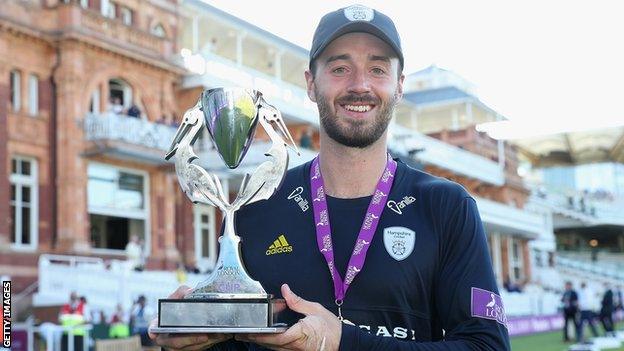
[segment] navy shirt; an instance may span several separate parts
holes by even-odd
[[[342,309],[343,317],[355,325],[343,325],[340,350],[510,350],[502,305],[495,314],[474,311],[472,304],[483,304],[474,297],[474,287],[486,292],[488,297],[498,294],[483,228],[474,199],[460,185],[410,168],[399,161],[394,182],[362,270],[356,277],[347,292]],[[261,283],[268,293],[281,297],[280,286],[287,282],[295,293],[307,300],[321,303],[326,308],[337,315],[333,284],[327,265],[317,246],[309,179],[310,162],[289,171],[280,190],[269,199],[246,206],[236,214],[236,232],[242,239],[242,257],[250,275]],[[336,266],[343,277],[371,197],[341,199],[327,196]],[[239,345],[232,341],[221,345],[221,349],[260,349],[255,345]]]

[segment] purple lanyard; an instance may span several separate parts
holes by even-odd
[[[324,190],[324,182],[321,174],[318,155],[312,162],[310,173],[313,210],[316,226],[317,244],[327,263],[334,284],[335,302],[339,308],[339,312],[347,290],[357,274],[361,271],[365,261],[367,251],[374,235],[387,198],[393,184],[397,163],[388,154],[386,167],[377,185],[366,214],[350,259],[344,281],[342,279],[335,265],[328,208]]]

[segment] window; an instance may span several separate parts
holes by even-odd
[[[88,167],[88,183],[87,187],[88,209],[91,228],[91,239],[93,248],[108,250],[124,250],[131,236],[136,235],[143,241],[145,252],[150,248],[148,195],[149,191],[147,174],[140,171],[115,167],[115,166],[97,163],[90,163]]]
[[[18,112],[21,108],[21,74],[18,70],[13,70],[10,74],[10,91],[12,108],[13,112]]]
[[[38,240],[38,195],[37,172],[37,164],[35,160],[22,157],[13,157],[11,161],[10,192],[11,234],[11,242],[15,247],[22,248],[36,248]]]
[[[509,240],[510,244],[509,250],[510,254],[509,257],[510,277],[512,282],[516,282],[524,278],[523,263],[523,252],[522,241],[518,239],[513,238]]]
[[[153,34],[159,37],[165,37],[166,33],[163,26],[160,24],[158,24],[154,26],[151,31],[152,33]]]
[[[89,110],[91,113],[98,114],[101,112],[100,109],[100,93],[99,88],[96,88],[93,92],[91,96],[91,101]]]
[[[89,8],[89,0],[80,0],[80,5],[81,7],[86,9]]]
[[[121,7],[120,12],[122,23],[129,26],[132,25],[132,10],[126,7]]]
[[[216,242],[215,209],[214,207],[199,205],[195,205],[194,210],[195,257],[197,264],[201,271],[209,270],[213,268],[216,261],[217,242]]]
[[[28,104],[29,110],[29,115],[36,116],[39,112],[39,97],[38,93],[39,87],[39,80],[36,75],[30,74],[28,83],[29,93],[29,106]]]
[[[100,7],[101,12],[103,16],[110,18],[115,18],[115,5],[109,0],[101,0]]]

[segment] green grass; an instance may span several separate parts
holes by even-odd
[[[511,339],[512,351],[567,351],[569,346],[574,343],[562,343],[562,331],[557,331],[555,332],[551,332],[532,335],[515,337]],[[614,351],[624,351],[624,347],[616,349],[611,349]],[[585,331],[589,333],[589,330]]]

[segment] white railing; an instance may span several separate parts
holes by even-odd
[[[481,217],[483,222],[495,225],[498,227],[508,228],[517,233],[521,233],[529,237],[535,238],[539,236],[545,236],[552,231],[548,219],[549,213],[545,212],[539,212],[526,209],[521,209],[508,205],[483,198],[475,197]]]
[[[556,266],[565,269],[573,269],[588,275],[591,279],[592,276],[602,278],[608,280],[616,280],[620,283],[624,282],[624,271],[615,266],[609,265],[602,263],[594,263],[581,260],[558,256],[556,259]]]
[[[500,293],[505,309],[507,317],[532,316],[557,314],[560,303],[560,297],[557,293],[542,291],[534,291],[518,293],[516,292],[510,293],[503,290]]]
[[[498,163],[483,157],[459,148],[395,123],[391,128],[391,136],[389,139],[389,146],[390,148],[406,154],[413,150],[422,150],[416,153],[415,158],[424,163],[434,165],[474,179],[478,179],[491,184],[498,185],[503,185],[505,182],[504,172]]]
[[[61,256],[41,255],[39,262],[39,292],[33,296],[33,302],[34,306],[59,305],[66,303],[70,292],[74,291],[81,296],[85,296],[92,310],[114,311],[117,303],[121,303],[127,312],[139,295],[145,295],[150,305],[155,308],[157,299],[166,297],[180,285],[177,280],[174,272],[160,271],[151,271],[137,272],[129,269],[120,261],[108,268],[103,264],[91,264],[93,258],[64,256],[65,260],[60,260]],[[208,275],[192,274],[187,274],[186,285],[194,286]]]
[[[35,350],[35,334],[39,334],[41,340],[45,341],[45,351],[61,351],[61,339],[64,332],[68,333],[67,342],[67,351],[74,351],[75,348],[73,333],[74,327],[66,327],[49,323],[44,323],[36,327],[31,321],[24,323],[17,323],[12,326],[12,330],[15,332],[26,332],[26,350],[31,351]],[[84,350],[89,350],[89,345],[91,344],[90,335],[93,326],[89,324],[79,326],[85,332],[81,349]],[[41,348],[36,349],[41,351]]]
[[[282,113],[306,123],[314,125],[319,125],[317,107],[308,97],[305,89],[249,67],[236,65],[237,63],[212,53],[203,53],[189,56],[182,59],[186,68],[195,73],[184,78],[183,87],[190,87],[202,86],[204,87],[237,86],[256,89],[262,92],[268,102],[278,108]]]
[[[535,192],[531,197],[529,201],[549,206],[553,211],[563,215],[583,222],[588,225],[611,224],[624,226],[624,199],[619,198],[612,201],[600,201],[589,199],[584,199],[581,203],[582,194],[566,195],[558,191],[549,189],[545,191]]]
[[[94,141],[117,141],[138,146],[156,149],[167,152],[176,133],[176,128],[168,125],[152,122],[143,119],[112,113],[94,114],[88,113],[84,121],[85,140]]]

